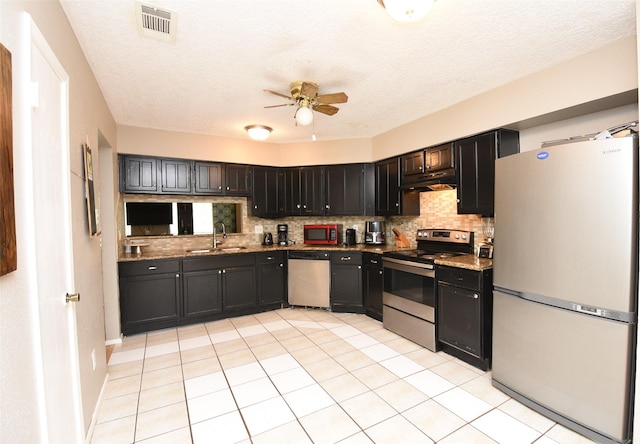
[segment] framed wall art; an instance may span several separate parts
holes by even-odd
[[[0,276],[7,274],[17,269],[17,246],[15,222],[15,211],[13,165],[13,137],[12,114],[12,72],[11,53],[0,43]]]
[[[94,175],[92,153],[91,149],[88,144],[87,141],[83,146],[84,167],[85,183],[85,191],[87,211],[89,233],[92,238],[100,235],[99,224],[98,210],[96,206],[94,183]]]

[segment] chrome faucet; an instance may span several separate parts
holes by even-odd
[[[225,241],[222,241],[218,242],[216,234],[217,233],[216,226],[221,224],[222,228],[223,238],[224,240],[227,236],[226,232],[226,228],[223,222],[218,221],[213,224],[213,248],[216,249],[218,244],[218,243],[222,243]]]

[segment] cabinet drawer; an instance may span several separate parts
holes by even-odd
[[[256,253],[256,260],[258,264],[283,263],[286,259],[286,251],[273,251],[271,252],[266,252]]]
[[[243,266],[255,266],[255,255],[251,253],[249,254],[231,254],[221,255],[199,258],[191,258],[183,260],[183,272],[193,271],[210,270],[215,269],[236,267]]]
[[[372,268],[381,269],[383,268],[381,255],[372,253],[363,253],[362,256],[362,261],[364,266]]]
[[[332,252],[330,255],[330,260],[332,264],[353,265],[362,265],[362,253],[358,252]]]
[[[482,274],[476,271],[459,268],[438,266],[437,272],[438,280],[458,287],[469,288],[467,289],[482,291]]]
[[[143,275],[167,273],[176,272],[180,272],[180,260],[160,260],[156,261],[125,262],[119,262],[119,276],[130,276]]]

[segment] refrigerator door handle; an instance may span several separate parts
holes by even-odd
[[[528,292],[522,292],[497,286],[494,286],[494,291],[508,296],[515,297],[533,302],[540,303],[558,308],[564,309],[590,316],[594,316],[615,321],[631,324],[637,324],[637,313],[633,312],[625,312],[589,305],[569,301]]]

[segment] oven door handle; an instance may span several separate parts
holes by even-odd
[[[383,267],[386,268],[405,272],[433,278],[435,277],[435,273],[432,264],[427,264],[400,260],[392,258],[383,258]]]

